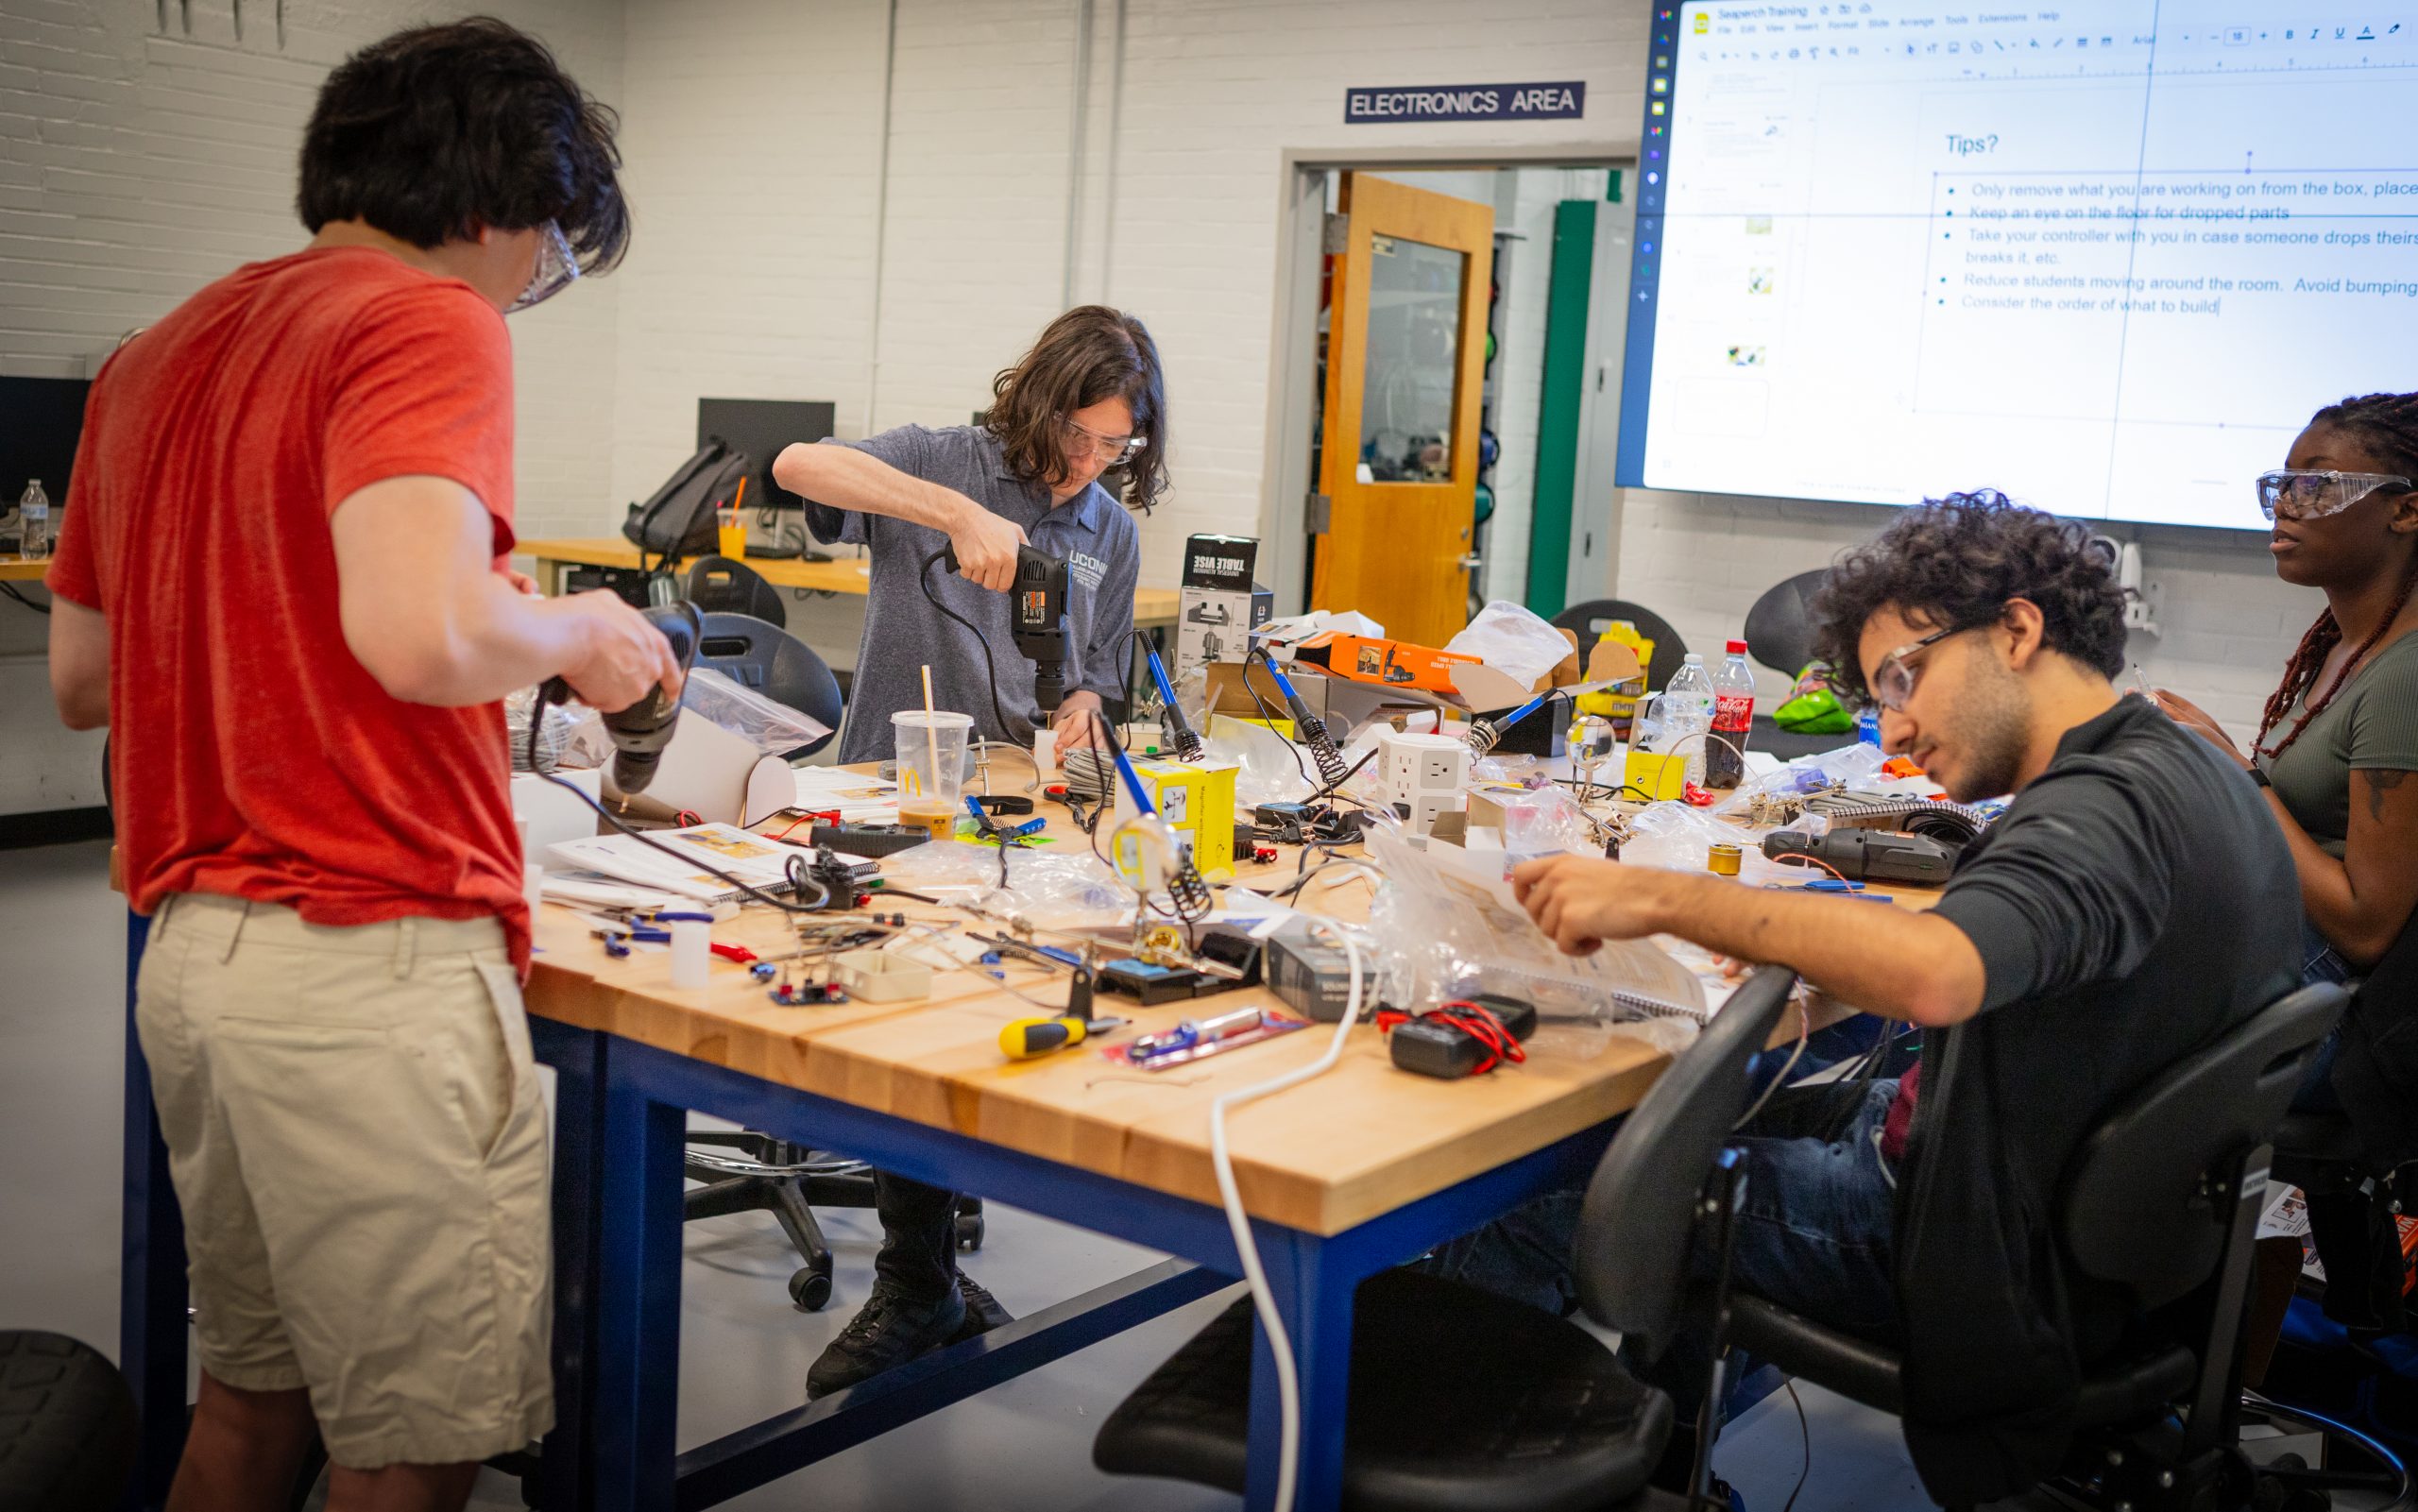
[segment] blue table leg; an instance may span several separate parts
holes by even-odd
[[[1350,1378],[1352,1307],[1359,1275],[1344,1266],[1317,1235],[1268,1227],[1257,1232],[1262,1262],[1293,1352],[1300,1387],[1301,1429],[1294,1506],[1303,1512],[1320,1512],[1340,1504]],[[1258,1510],[1276,1505],[1281,1439],[1280,1395],[1273,1353],[1265,1329],[1255,1325],[1246,1506]]]
[[[616,1065],[616,1052],[608,1036],[603,1040],[602,1207],[589,1217],[598,1227],[594,1352],[587,1377],[592,1505],[601,1512],[670,1512],[674,1504],[682,1212],[682,1168],[686,1111],[654,1099]]]
[[[605,1035],[532,1017],[530,1025],[538,1058],[556,1070],[552,1198],[554,1293],[553,1340],[556,1425],[544,1438],[538,1478],[542,1505],[553,1512],[585,1512],[592,1498],[586,1475],[590,1454],[591,1376],[595,1349],[598,1231],[603,1212],[603,1084]]]
[[[180,1453],[186,1430],[189,1333],[183,1229],[135,1025],[136,980],[149,928],[149,919],[128,911],[127,935],[126,1074],[124,1111],[120,1367],[134,1390],[143,1434],[124,1505],[144,1510],[163,1505]]]

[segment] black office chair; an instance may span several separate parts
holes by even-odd
[[[2143,1313],[2199,1292],[2206,1300],[2205,1333],[2088,1366],[2075,1405],[2079,1465],[2094,1453],[2088,1495],[2145,1511],[2171,1506],[2213,1476],[2247,1481],[2236,1454],[2241,1340],[2254,1236],[2264,1188],[2244,1186],[2267,1163],[2266,1144],[2344,999],[2340,987],[2300,989],[2130,1096],[2084,1143],[2061,1192],[2055,1223],[2069,1261],[2089,1276],[2124,1287]],[[1693,1185],[1745,1103],[1745,1061],[1766,1039],[1777,1008],[1732,1026],[1728,1012],[1656,1087],[1606,1156],[1587,1197],[1577,1265],[1580,1296],[1592,1315],[1643,1349],[1670,1336],[1688,1228],[1663,1228],[1649,1217],[1694,1206],[1718,1227],[1734,1200],[1730,1176],[1718,1165],[1710,1183]],[[1746,1293],[1716,1299],[1722,1341],[1878,1410],[1902,1415],[1905,1400],[1898,1351],[1826,1327]],[[1698,1447],[1696,1486],[1705,1485],[1724,1373],[1717,1362]],[[2186,1402],[2180,1431],[2165,1436],[2126,1432],[2154,1425]],[[1953,1084],[1959,1042],[1950,1041],[1941,1084]],[[1731,1030],[1731,1055],[1711,1064],[1721,1030]]]
[[[1367,1281],[1355,1295],[1343,1502],[1360,1512],[1544,1512],[1575,1507],[1643,1512],[1684,1508],[1684,1499],[1647,1487],[1671,1434],[1670,1398],[1633,1380],[1611,1352],[1581,1326],[1477,1288],[1400,1269]],[[1765,1045],[1796,978],[1783,968],[1762,968],[1745,984],[1643,1100],[1606,1156],[1604,1169],[1622,1171],[1618,1243],[1637,1245],[1639,1264],[1621,1278],[1635,1300],[1622,1308],[1643,1327],[1667,1326],[1677,1313],[1680,1274],[1704,1173],[1745,1105],[1747,1062]],[[1240,1492],[1244,1487],[1252,1336],[1250,1302],[1243,1299],[1193,1339],[1111,1414],[1095,1441],[1094,1463],[1109,1472],[1170,1476]]]
[[[780,704],[808,715],[826,727],[826,735],[785,754],[793,762],[819,750],[835,738],[842,722],[843,700],[837,681],[821,657],[797,637],[778,626],[745,614],[726,612],[706,612],[696,663],[710,668]]]
[[[100,1352],[66,1335],[30,1331],[0,1331],[0,1507],[43,1508],[47,1512],[111,1512],[137,1456],[140,1436],[135,1399],[118,1369]]]
[[[779,628],[786,628],[786,612],[778,590],[746,564],[718,554],[700,558],[690,567],[683,595],[706,613],[733,613],[754,617]]]
[[[1809,604],[1827,580],[1827,568],[1790,576],[1763,592],[1746,613],[1744,637],[1754,659],[1794,680],[1813,656],[1813,626]]]
[[[1654,642],[1654,653],[1645,672],[1648,690],[1660,691],[1682,666],[1688,649],[1684,640],[1668,621],[1645,607],[1626,601],[1607,599],[1591,601],[1566,608],[1549,621],[1557,628],[1573,631],[1578,637],[1581,665],[1611,620],[1628,620],[1645,637]]]

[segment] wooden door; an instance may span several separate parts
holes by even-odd
[[[1330,314],[1320,491],[1325,498],[1327,528],[1317,545],[1310,590],[1313,607],[1365,612],[1395,638],[1439,646],[1466,624],[1493,221],[1493,207],[1405,186],[1367,174],[1346,173],[1338,195],[1346,243],[1335,267]]]

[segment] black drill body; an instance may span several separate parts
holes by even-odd
[[[626,797],[642,791],[651,782],[676,727],[680,703],[658,685],[650,695],[623,709],[601,716],[616,749],[613,769],[614,787]],[[668,640],[685,679],[691,668],[702,637],[702,616],[694,604],[685,601],[669,606],[651,606],[639,611]],[[570,702],[571,694],[566,682],[558,677],[548,680],[541,692],[540,705]]]
[[[1070,637],[1068,627],[1069,568],[1065,560],[1028,544],[1019,544],[1016,575],[1009,592],[1013,634],[1017,652],[1035,665],[1034,697],[1038,709],[1037,724],[1046,727],[1065,697],[1065,663]],[[962,568],[952,544],[943,552],[944,565],[953,573]]]

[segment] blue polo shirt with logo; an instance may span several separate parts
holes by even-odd
[[[1015,648],[1008,598],[948,571],[941,561],[923,573],[926,559],[949,545],[946,534],[886,516],[843,510],[808,501],[808,527],[824,543],[868,545],[871,558],[868,608],[838,757],[842,763],[884,760],[895,756],[891,714],[923,706],[920,667],[930,664],[936,707],[970,714],[982,736],[1029,747],[1034,726],[1034,668]],[[1019,481],[1007,467],[999,439],[979,427],[933,429],[909,424],[860,441],[842,442],[911,476],[956,490],[1022,528],[1031,544],[1069,562],[1069,639],[1065,685],[1111,699],[1123,698],[1138,568],[1138,529],[1128,512],[1097,484],[1054,508],[1045,484]],[[974,628],[972,632],[938,611],[925,586]],[[986,654],[996,676],[998,712],[995,714]],[[1015,723],[1001,728],[999,713]]]

